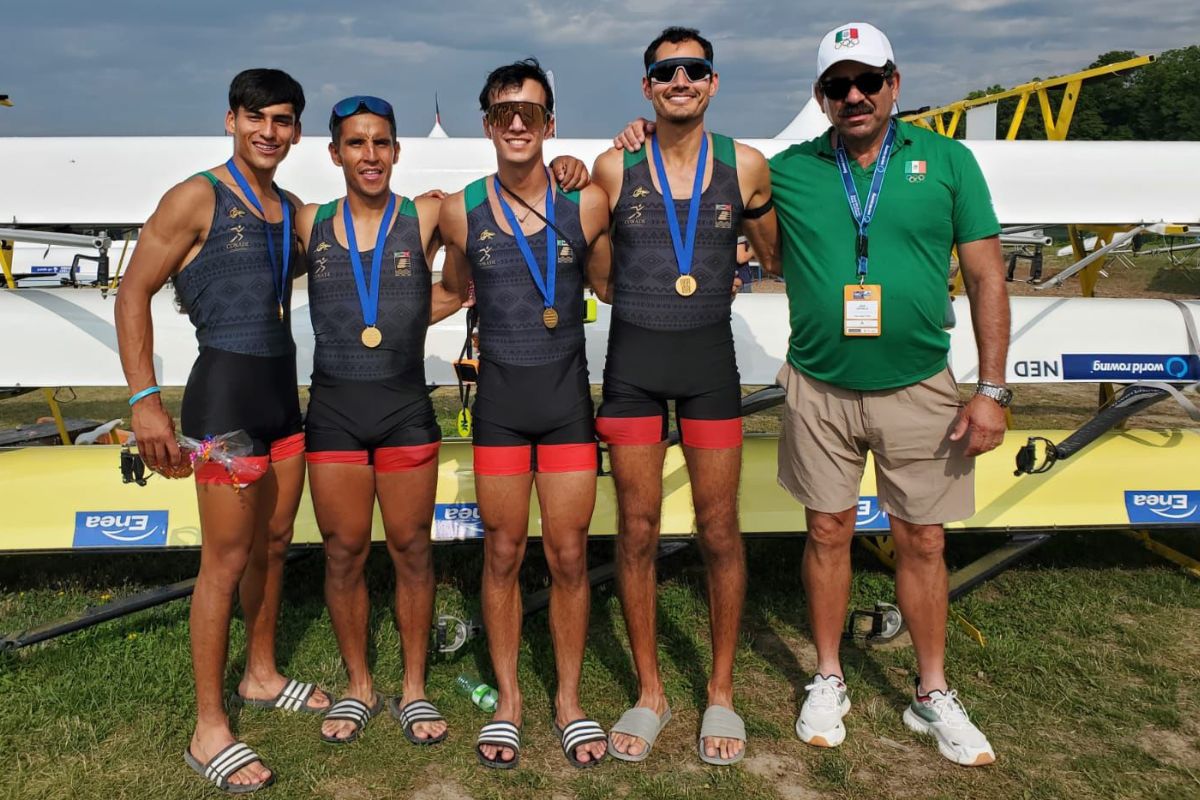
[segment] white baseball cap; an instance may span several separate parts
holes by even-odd
[[[883,32],[866,22],[851,22],[839,26],[828,32],[823,38],[818,49],[817,64],[817,80],[821,78],[829,68],[842,61],[853,61],[874,67],[882,67],[889,61],[895,62],[891,44]]]

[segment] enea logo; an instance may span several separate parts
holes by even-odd
[[[478,506],[476,503],[454,503],[452,504],[436,504],[434,509],[433,530],[433,540],[438,541],[477,539],[483,537],[484,533]]]
[[[1169,490],[1167,491],[1125,491],[1125,500],[1129,523],[1186,524],[1200,523],[1200,491],[1184,490]]]
[[[148,511],[77,511],[73,546],[81,548],[92,547],[163,547],[167,544],[168,510],[152,510]]]
[[[882,510],[876,496],[862,496],[858,500],[855,530],[889,530],[889,522],[887,513]]]

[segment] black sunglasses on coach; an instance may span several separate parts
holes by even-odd
[[[697,82],[709,78],[713,72],[713,66],[711,61],[702,58],[688,57],[666,59],[653,63],[648,67],[646,72],[647,76],[652,83],[669,83],[673,81],[678,69],[682,68],[689,82]]]
[[[879,92],[885,83],[890,80],[894,73],[890,69],[882,72],[869,71],[861,73],[853,78],[845,77],[823,78],[818,82],[824,96],[832,100],[838,101],[845,100],[849,94],[852,86],[857,88],[864,95],[873,95]]]

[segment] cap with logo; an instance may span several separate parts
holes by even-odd
[[[817,66],[817,76],[818,80],[834,65],[843,61],[853,61],[874,67],[883,67],[888,61],[895,62],[892,47],[887,37],[878,29],[869,23],[859,22],[852,22],[840,26],[828,32],[823,38],[818,49]]]

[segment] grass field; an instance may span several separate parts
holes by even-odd
[[[575,771],[566,764],[550,730],[553,665],[545,614],[529,621],[520,659],[526,703],[522,768],[508,774],[484,770],[474,762],[472,740],[486,716],[453,691],[454,678],[462,672],[491,677],[482,640],[430,667],[430,696],[450,719],[451,739],[436,750],[412,747],[386,715],[373,722],[360,742],[338,749],[318,741],[319,718],[235,711],[235,731],[263,754],[280,778],[267,797],[284,798],[635,798],[715,798],[801,800],[820,798],[1157,798],[1161,800],[1200,798],[1200,584],[1117,533],[1060,534],[1033,556],[951,606],[987,637],[982,647],[952,622],[947,663],[953,683],[1000,755],[993,767],[971,770],[953,766],[899,721],[912,682],[913,656],[902,640],[878,650],[848,643],[843,652],[854,709],[847,719],[849,738],[837,751],[816,750],[799,743],[792,729],[800,694],[815,665],[798,573],[802,542],[790,538],[747,543],[751,585],[736,670],[737,703],[751,736],[747,759],[738,768],[706,768],[694,755],[709,655],[702,566],[693,548],[667,562],[660,594],[660,656],[675,717],[645,765],[608,762],[595,770]],[[194,712],[190,680],[186,601],[179,601],[23,651],[0,654],[0,798],[196,798],[217,796],[181,763]],[[196,573],[195,553],[145,555],[0,556],[0,632],[13,632]],[[290,566],[278,651],[283,670],[337,692],[346,683],[321,595],[322,562],[316,553]],[[608,586],[594,593],[582,687],[584,707],[604,724],[614,722],[636,694],[618,603]],[[370,561],[372,661],[380,690],[398,690],[402,681],[397,635],[389,614],[392,579],[385,553],[376,550]],[[481,551],[476,545],[437,548],[438,612],[477,616]],[[1023,426],[1073,426],[1094,408],[1094,386],[1022,390],[1016,417]],[[1197,284],[1189,274],[1140,261],[1141,268],[1113,268],[1105,294],[1195,296]],[[890,575],[856,549],[853,607],[894,599]],[[69,416],[105,419],[123,415],[123,390],[90,390],[66,406]],[[46,412],[39,395],[0,402],[0,428],[30,421]],[[951,536],[947,557],[954,568],[998,544],[994,536]],[[522,572],[526,590],[543,589],[546,570],[535,545]],[[243,624],[235,620],[227,689],[234,690],[243,657]],[[1200,558],[1200,538],[1194,530],[1162,538]],[[1183,423],[1164,403],[1162,414],[1134,420],[1143,427]],[[611,541],[590,545],[592,565],[611,559]],[[750,430],[773,430],[773,414],[747,420]],[[451,394],[438,395],[442,413],[454,407]],[[169,405],[178,409],[179,392],[166,392]]]

